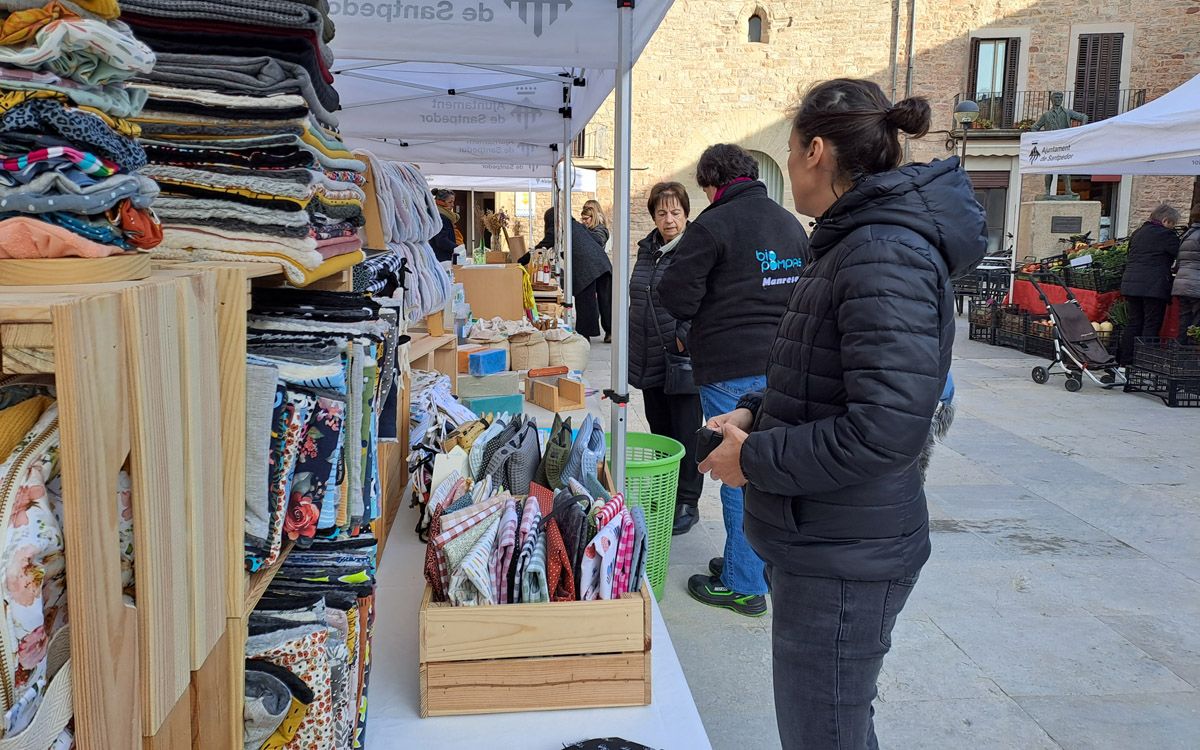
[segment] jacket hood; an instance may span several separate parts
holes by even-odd
[[[835,203],[817,223],[810,242],[813,257],[818,258],[858,228],[871,225],[888,225],[906,228],[920,235],[942,254],[952,279],[968,272],[981,261],[987,249],[987,231],[984,211],[975,198],[973,188],[965,172],[959,168],[958,157],[923,164],[909,164],[894,170],[865,177]]]

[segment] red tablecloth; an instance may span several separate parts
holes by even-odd
[[[1119,292],[1100,293],[1084,289],[1072,288],[1073,293],[1091,321],[1102,322],[1107,319],[1108,309],[1122,297]],[[1012,290],[1011,301],[1019,307],[1034,314],[1044,315],[1047,311],[1032,283],[1026,280],[1016,280]],[[1160,335],[1164,337],[1175,338],[1178,334],[1179,307],[1176,299],[1172,301],[1164,320]],[[1052,304],[1064,303],[1067,298],[1064,288],[1056,284],[1045,283],[1040,286]]]

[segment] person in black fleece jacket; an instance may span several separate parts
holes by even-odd
[[[675,318],[692,324],[686,341],[706,418],[730,411],[743,394],[763,388],[769,349],[793,286],[800,274],[809,242],[800,221],[769,197],[764,183],[758,181],[758,165],[751,155],[736,145],[720,144],[708,148],[698,162],[696,179],[712,203],[689,225],[657,287],[662,305]],[[688,585],[689,594],[699,601],[750,616],[766,614],[766,587],[762,562],[746,542],[742,527],[743,497],[739,488],[724,485],[720,492],[726,536],[724,555],[710,563],[709,574],[693,576]]]
[[[737,409],[708,422],[724,439],[700,468],[726,483],[746,487],[746,536],[767,565],[773,605],[773,667],[777,720],[783,748],[876,748],[872,701],[893,628],[930,553],[929,528],[920,457],[931,439],[931,421],[948,377],[955,326],[952,278],[975,268],[987,247],[985,216],[957,159],[902,166],[898,131],[919,137],[929,131],[930,107],[924,98],[906,99],[893,106],[873,81],[839,79],[818,84],[806,95],[794,118],[788,167],[798,212],[820,217],[811,237],[812,259],[795,288],[771,351],[765,392],[744,398]]]

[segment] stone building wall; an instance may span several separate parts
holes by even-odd
[[[897,97],[904,96],[907,67],[907,1],[856,3],[835,0],[739,2],[735,0],[677,0],[634,69],[631,230],[634,242],[653,228],[644,206],[646,191],[659,180],[677,180],[689,187],[694,217],[707,203],[693,178],[697,157],[710,143],[733,142],[773,157],[785,174],[784,205],[791,209],[786,177],[788,109],[812,82],[839,76],[872,78],[890,94],[895,80]],[[912,93],[928,97],[934,110],[934,133],[911,145],[910,158],[920,160],[945,157],[955,95],[966,88],[970,32],[983,29],[1018,30],[1027,34],[1025,79],[1018,84],[1021,90],[1070,88],[1072,29],[1076,24],[1122,24],[1132,38],[1127,88],[1147,88],[1148,98],[1155,98],[1200,72],[1200,0],[966,0],[959,2],[917,0]],[[1162,199],[1184,207],[1191,195],[1191,180],[1172,178],[1134,178],[1129,212],[1133,226]],[[765,43],[749,43],[746,22],[756,10],[765,16]],[[599,172],[598,199],[611,211],[612,172]],[[592,121],[612,134],[613,103],[611,96]],[[1031,197],[1041,190],[1041,177],[1024,177],[1021,192]],[[899,47],[893,51],[893,29],[899,21]],[[600,149],[611,158],[611,142]]]

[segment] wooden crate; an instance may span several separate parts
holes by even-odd
[[[422,717],[450,715],[647,705],[651,702],[651,605],[646,582],[640,592],[615,600],[463,607],[433,602],[427,586],[419,614],[420,712]]]
[[[188,687],[194,670],[209,661],[224,633],[223,577],[193,552],[206,543],[214,547],[203,551],[222,556],[223,505],[215,486],[222,476],[221,456],[196,445],[214,414],[209,386],[189,380],[190,368],[204,369],[216,357],[211,304],[214,280],[210,273],[157,273],[142,281],[32,288],[6,287],[0,294],[0,373],[53,373],[57,383],[72,660],[74,720],[79,747],[170,748],[188,745],[193,725],[204,720],[193,713]],[[137,588],[134,608],[123,603],[118,562],[116,476],[124,466],[132,478]]]

